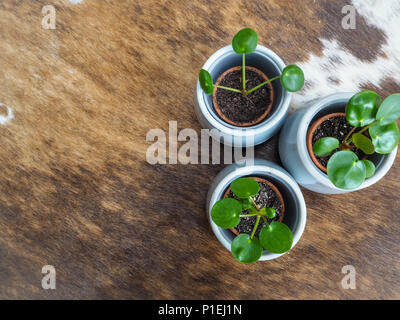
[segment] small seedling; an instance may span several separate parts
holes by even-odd
[[[237,236],[233,241],[231,247],[232,254],[236,260],[242,263],[249,264],[258,261],[262,254],[264,248],[272,253],[284,253],[290,250],[293,242],[293,236],[291,230],[283,223],[276,221],[268,223],[267,218],[272,219],[276,216],[276,212],[274,208],[260,208],[255,202],[254,197],[260,190],[258,182],[251,178],[240,178],[231,183],[230,187],[232,192],[239,200],[232,198],[225,198],[216,202],[212,208],[211,212],[212,220],[220,227],[226,229],[235,228],[239,223],[241,218],[256,216],[256,221],[253,229],[251,235],[243,233]],[[261,219],[265,222],[266,226],[261,229],[258,240],[255,236],[255,234]],[[242,214],[243,210],[248,210],[248,214]]]
[[[364,181],[375,173],[375,166],[373,162],[369,160],[360,160],[352,150],[359,149],[368,156],[374,153],[387,154],[393,151],[399,143],[399,130],[396,120],[400,118],[400,94],[394,94],[387,97],[382,103],[378,94],[372,91],[363,91],[354,95],[349,101],[346,106],[346,120],[353,127],[341,144],[338,139],[331,137],[325,137],[318,140],[314,143],[313,148],[314,154],[321,157],[330,155],[333,152],[338,149],[330,158],[327,165],[327,173],[329,178],[336,187],[343,189],[354,189],[360,186]],[[369,136],[363,134],[368,130]]]
[[[213,80],[209,72],[203,69],[200,70],[199,76],[199,80],[201,87],[206,94],[212,94],[214,91],[214,87],[235,92],[239,94],[247,95],[275,80],[280,79],[282,85],[288,92],[295,92],[300,90],[304,84],[304,73],[297,65],[291,65],[287,66],[283,69],[282,74],[266,81],[252,88],[248,89],[246,88],[245,59],[246,61],[245,55],[251,53],[256,49],[258,41],[258,36],[256,32],[248,27],[238,32],[233,38],[232,43],[233,50],[238,54],[242,55],[242,88],[241,90],[229,87],[214,85]]]

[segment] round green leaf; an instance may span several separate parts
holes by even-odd
[[[260,235],[260,241],[262,246],[267,250],[272,253],[283,253],[289,251],[291,248],[293,240],[293,235],[290,229],[284,224],[278,221],[274,221],[268,226],[270,227],[265,227],[261,230]]]
[[[381,122],[378,122],[369,128],[369,132],[376,152],[382,154],[386,154],[392,152],[399,143],[399,129],[396,121],[386,125],[382,125]]]
[[[262,254],[263,250],[259,240],[255,238],[251,239],[250,235],[246,234],[241,234],[235,238],[232,243],[231,248],[232,253],[235,259],[240,262],[245,264],[249,264],[258,261]]]
[[[366,169],[366,178],[368,178],[374,175],[375,171],[375,166],[373,162],[369,160],[360,160],[363,162]]]
[[[270,219],[273,219],[276,215],[276,210],[273,208],[261,208],[259,212],[258,213],[262,215],[266,216]]]
[[[396,93],[387,97],[382,103],[376,115],[376,119],[379,120],[381,125],[384,125],[389,124],[395,121],[400,118],[400,93]]]
[[[304,74],[301,68],[295,65],[289,65],[284,68],[280,79],[282,85],[287,91],[291,92],[295,92],[300,90],[304,85]]]
[[[201,87],[207,95],[208,94],[212,94],[214,89],[213,82],[213,80],[209,72],[203,69],[201,69],[199,75],[199,80]]]
[[[253,179],[249,178],[240,178],[232,182],[231,186],[230,186],[232,191],[238,198],[245,199],[255,195],[259,192],[259,186],[258,182]]]
[[[362,161],[360,161],[355,153],[351,151],[339,151],[334,154],[328,161],[327,170],[328,176],[334,185],[339,188],[348,190],[357,188],[365,181],[366,175],[366,169]]]
[[[253,30],[249,28],[245,28],[245,29],[240,30],[234,37],[232,41],[232,46],[234,51],[238,54],[248,54],[252,52],[256,49],[258,41],[258,37],[257,33]]]
[[[326,156],[332,153],[335,149],[339,148],[340,143],[338,139],[331,137],[325,137],[316,141],[313,146],[313,150],[314,154],[320,157]]]
[[[379,106],[381,101],[379,95],[375,92],[366,90],[361,92],[360,92],[351,97],[346,106],[346,118],[348,123],[355,127],[360,127],[365,126],[375,121],[375,117]]]
[[[240,199],[240,203],[241,203],[243,209],[249,209],[253,208],[253,204],[250,198],[246,198],[248,199]]]
[[[240,215],[242,211],[242,206],[240,202],[232,198],[224,198],[215,203],[211,211],[212,220],[221,228],[228,229],[236,227],[239,223],[240,219]]]
[[[370,139],[364,135],[359,133],[356,133],[352,135],[352,140],[354,144],[357,148],[362,150],[364,153],[369,155],[374,153],[375,151],[375,149],[371,139]]]

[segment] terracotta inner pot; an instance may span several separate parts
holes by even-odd
[[[324,116],[315,121],[309,128],[307,134],[306,139],[306,143],[308,151],[309,154],[312,160],[317,167],[324,172],[327,173],[327,168],[320,163],[314,153],[312,147],[313,147],[312,142],[313,137],[314,133],[319,126],[325,121],[331,118],[341,116],[347,117],[345,113],[337,112],[339,113],[332,113]]]
[[[274,100],[274,95],[273,88],[271,82],[265,85],[270,88],[270,98],[271,102],[267,106],[265,112],[261,116],[254,120],[250,122],[242,123],[237,123],[231,120],[224,115],[218,105],[216,95],[219,89],[215,86],[219,85],[223,78],[228,74],[234,71],[242,70],[242,66],[237,66],[227,70],[219,76],[215,84],[213,95],[213,102],[214,108],[220,118],[226,122],[235,126],[242,127],[246,127],[254,125],[259,123],[264,120],[271,111]],[[257,73],[264,78],[267,82],[269,79],[263,72],[256,68],[250,66],[246,66],[246,70],[251,70]]]
[[[267,180],[263,178],[255,177],[247,177],[255,180],[258,182],[267,183],[276,194],[281,204],[281,210],[280,217],[279,221],[282,222],[284,217],[285,207],[283,197],[279,190],[278,190],[276,186]],[[229,186],[228,188],[225,192],[223,198],[227,198],[231,190],[231,189]],[[239,232],[234,228],[230,229],[235,235],[239,235]]]

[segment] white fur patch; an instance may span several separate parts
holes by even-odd
[[[68,0],[71,2],[69,3],[75,4],[79,4],[83,2],[83,0]]]
[[[4,104],[0,102],[0,107],[2,108],[6,108],[7,110],[7,115],[5,116],[0,114],[0,125],[5,125],[10,121],[14,119],[14,114],[12,109]]]
[[[387,41],[381,48],[387,57],[377,57],[374,61],[370,62],[361,61],[344,48],[342,48],[336,40],[331,41],[325,39],[321,39],[323,46],[323,56],[310,55],[309,61],[297,63],[304,71],[308,86],[298,93],[293,94],[293,108],[296,109],[304,107],[306,102],[316,98],[337,92],[354,92],[359,91],[362,84],[371,83],[380,88],[381,81],[390,78],[400,85],[400,34],[399,30],[400,26],[400,1],[396,0],[387,0],[383,1],[369,0],[353,0],[353,5],[357,11],[365,20],[367,24],[375,26],[383,32],[387,36]]]

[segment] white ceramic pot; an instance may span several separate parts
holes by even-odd
[[[335,112],[345,112],[345,106],[354,93],[336,93],[326,97],[310,102],[306,108],[299,110],[291,115],[287,120],[280,134],[279,143],[279,152],[282,163],[300,185],[312,191],[325,194],[335,194],[346,193],[363,189],[374,184],[384,177],[391,167],[396,157],[397,152],[397,148],[390,153],[385,155],[375,154],[368,158],[376,165],[376,171],[373,176],[365,180],[361,186],[353,190],[345,190],[337,188],[329,179],[327,175],[315,166],[308,152],[306,144],[306,137],[309,126],[317,119],[327,114]]]
[[[217,134],[211,135],[216,139],[225,144],[238,147],[249,147],[263,143],[274,135],[281,128],[289,110],[292,94],[284,90],[279,80],[276,80],[271,83],[274,91],[274,100],[271,111],[265,120],[253,126],[247,127],[239,127],[229,124],[221,119],[214,110],[212,99],[212,95],[205,94],[200,85],[197,80],[195,112],[198,119],[203,128],[217,131]],[[263,72],[270,78],[280,75],[285,66],[285,64],[279,56],[268,48],[258,45],[254,52],[246,55],[246,65],[255,67]],[[237,54],[233,51],[232,46],[228,45],[214,53],[207,61],[202,68],[209,72],[215,82],[220,75],[229,68],[242,65],[242,56]]]
[[[306,205],[301,191],[299,187],[292,177],[282,168],[275,164],[266,160],[260,159],[254,159],[253,165],[233,163],[224,169],[217,175],[209,189],[207,197],[206,208],[207,215],[212,229],[216,237],[227,250],[231,251],[231,244],[235,236],[230,230],[220,228],[212,221],[211,214],[211,209],[216,202],[222,198],[224,193],[233,181],[241,177],[250,176],[257,176],[265,178],[274,184],[279,190],[283,197],[285,205],[285,213],[283,221],[291,230],[293,234],[293,241],[292,248],[296,245],[304,231],[306,223]],[[260,260],[271,260],[279,257],[283,254],[274,254],[264,250]]]

